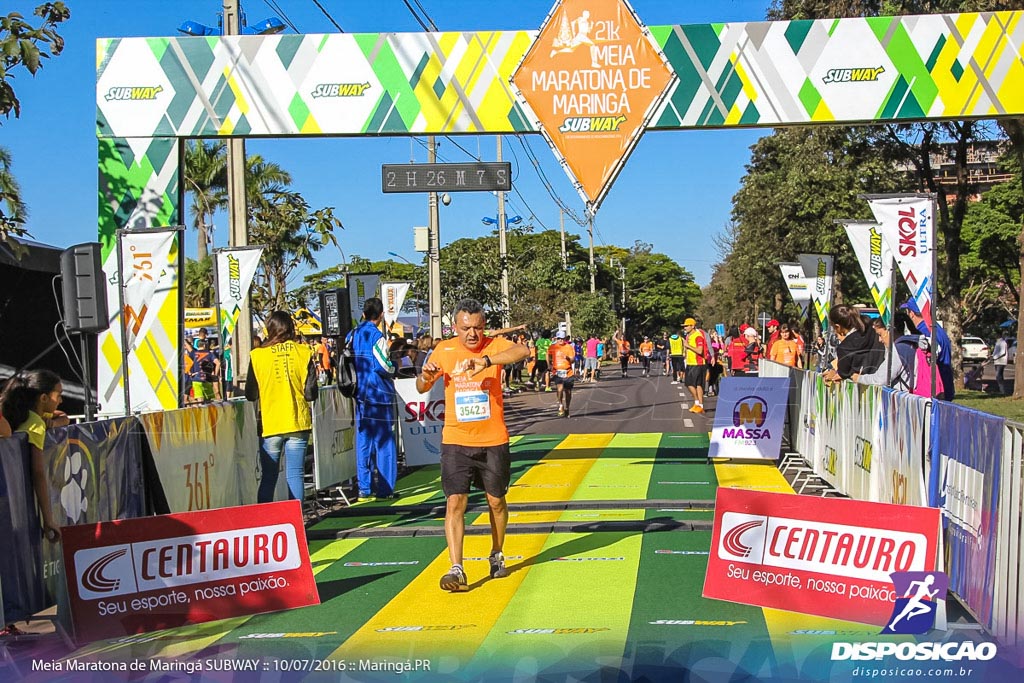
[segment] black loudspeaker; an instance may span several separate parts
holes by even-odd
[[[320,311],[322,334],[331,337],[345,337],[351,329],[352,316],[348,290],[346,287],[319,291]]]
[[[97,243],[85,243],[70,247],[63,252],[60,257],[65,325],[69,332],[85,332],[96,333],[107,329],[109,325],[106,284],[101,262],[101,245]]]

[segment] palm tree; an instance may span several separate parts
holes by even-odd
[[[226,207],[228,202],[227,187],[226,146],[223,141],[206,142],[200,140],[187,145],[185,152],[185,175],[186,190],[192,197],[191,213],[193,225],[198,230],[197,260],[201,262],[207,258],[209,237],[207,229],[212,223],[215,212]]]
[[[292,181],[291,175],[276,163],[265,161],[260,154],[246,156],[246,175],[245,180],[246,202],[250,212],[255,205],[259,203],[261,199],[265,200],[276,195],[282,194],[287,192]]]

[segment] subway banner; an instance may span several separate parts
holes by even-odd
[[[116,268],[109,280],[114,286],[108,289],[116,299],[111,309],[122,324],[111,326],[111,334],[100,335],[98,381],[100,408],[103,416],[178,408],[178,360],[180,353],[180,292],[179,288],[180,228],[163,229],[118,230]]]
[[[256,503],[259,478],[258,463],[259,446],[255,410],[251,402],[242,401],[215,403],[173,411],[149,413],[139,416],[149,443],[163,490],[171,512],[187,512]],[[277,497],[280,501],[287,498],[283,475],[279,477]]]
[[[222,348],[232,337],[238,321],[242,305],[248,300],[250,287],[264,249],[261,245],[260,246],[234,247],[215,250],[215,265],[218,307],[220,311],[220,332]]]
[[[442,433],[445,415],[445,402],[443,382],[435,383],[426,395],[416,390],[416,379],[400,379],[395,382],[399,406],[399,418],[406,465],[436,464],[440,463]]]
[[[834,259],[832,255],[820,254],[798,254],[798,260],[811,288],[811,299],[822,330],[828,329],[828,318],[831,306],[833,293],[833,275]]]
[[[886,625],[891,616],[896,598],[891,572],[935,571],[937,554],[939,521],[938,509],[890,505],[852,500],[783,494],[720,487],[717,493],[711,546],[702,597],[871,624]]]
[[[354,478],[357,474],[355,444],[354,399],[344,397],[335,385],[320,388],[319,399],[312,404],[313,426],[312,432],[313,442],[315,487],[318,491]]]
[[[289,501],[200,512],[152,516],[141,519],[66,527],[62,530],[64,565],[69,568],[68,590],[76,640],[80,642],[117,637],[232,617],[320,604],[313,576],[299,501]]]
[[[871,221],[843,220],[842,223],[856,255],[876,307],[884,324],[888,327],[891,315],[893,256],[888,242],[879,230],[879,224]]]
[[[928,329],[932,330],[934,294],[934,252],[936,248],[934,201],[930,195],[876,195],[867,197],[878,224],[878,230],[888,245],[904,277],[909,290]]]
[[[709,458],[734,458],[775,459],[779,458],[788,402],[790,379],[786,377],[726,377],[721,380],[720,390],[710,442]]]
[[[934,401],[932,405],[935,417],[932,422],[932,465],[929,475],[929,505],[941,509],[944,525],[950,590],[954,591],[973,611],[982,625],[992,627],[994,587],[999,583],[996,579],[996,555],[1002,446],[1005,419],[943,401]]]
[[[380,296],[380,276],[376,274],[348,274],[347,282],[352,318],[352,328],[358,327],[362,319],[363,309],[366,299]]]

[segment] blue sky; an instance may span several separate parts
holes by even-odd
[[[22,118],[5,120],[0,128],[0,144],[12,151],[14,171],[30,210],[29,229],[36,240],[63,246],[96,239],[95,40],[100,37],[176,35],[176,27],[188,19],[216,27],[220,0],[66,0],[73,17],[59,29],[67,41],[63,55],[47,62],[35,78],[20,70],[13,85],[22,103]],[[718,257],[712,237],[724,228],[751,146],[766,130],[653,132],[644,136],[596,216],[595,244],[632,245],[636,239],[649,242],[687,268],[705,286]],[[249,141],[247,149],[281,165],[293,175],[293,185],[314,207],[333,206],[346,228],[337,235],[344,253],[378,260],[393,251],[417,263],[421,257],[413,249],[412,226],[427,224],[426,195],[383,195],[380,191],[380,164],[426,160],[425,139],[395,137],[371,139],[306,139]],[[509,215],[533,216],[536,229],[558,229],[559,212],[525,155],[522,144],[532,147],[556,193],[581,216],[584,206],[540,136],[504,137],[504,158],[512,162],[514,183],[523,198],[509,194]],[[553,4],[552,0],[501,2],[458,0],[419,0],[441,30],[538,29]],[[632,5],[647,25],[762,20],[770,0],[633,0]],[[421,31],[401,0],[319,0],[346,32]],[[441,212],[442,245],[459,238],[489,234],[480,218],[496,215],[496,199],[487,193],[460,193]],[[277,0],[277,4],[302,33],[324,33],[337,31],[311,0]],[[474,154],[494,160],[495,136],[459,136],[454,140]],[[278,14],[263,0],[242,2],[250,23]],[[3,0],[2,14],[17,10],[28,18],[39,1]],[[468,156],[442,137],[439,152],[444,161],[469,161]],[[215,219],[215,246],[227,245],[226,216]],[[336,265],[342,257],[336,250],[321,252],[320,267]],[[187,255],[195,255],[195,231],[188,231]],[[567,218],[567,231],[586,235]]]

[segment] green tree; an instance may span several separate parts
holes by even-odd
[[[615,331],[617,324],[617,318],[608,298],[604,293],[592,293],[588,292],[574,294],[571,299],[570,310],[573,331],[574,335],[586,337],[592,334],[599,337],[608,338]]]
[[[199,140],[188,143],[185,150],[184,178],[186,191],[192,199],[190,210],[193,225],[197,230],[197,257],[200,262],[207,257],[209,237],[208,229],[212,224],[216,212],[228,206],[227,179],[226,144],[222,141],[207,142]]]
[[[21,103],[17,97],[12,83],[19,69],[23,68],[34,76],[42,66],[42,60],[61,54],[65,42],[57,32],[57,25],[70,18],[70,12],[63,2],[48,2],[37,6],[33,14],[43,20],[40,26],[31,26],[20,13],[13,12],[0,17],[0,114],[9,119],[12,113],[17,119],[21,113]],[[7,243],[18,256],[23,250],[7,236],[26,236],[25,224],[27,210],[21,197],[20,188],[11,171],[11,158],[8,150],[0,146],[0,242]]]

